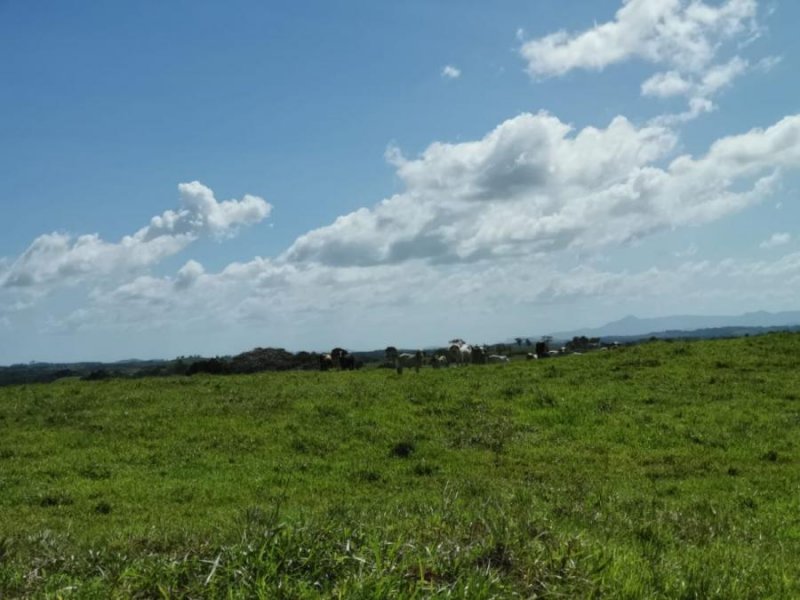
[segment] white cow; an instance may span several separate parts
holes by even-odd
[[[414,368],[417,373],[419,371],[423,361],[423,353],[419,350],[414,353],[402,353],[397,356],[396,367],[398,373],[402,373],[403,368]]]
[[[448,365],[448,360],[447,356],[442,355],[438,355],[431,358],[431,364],[433,368],[446,368]]]
[[[510,362],[510,357],[503,355],[490,355],[488,358],[489,363],[494,364],[505,364]]]
[[[472,346],[471,346],[462,340],[458,339],[454,340],[451,340],[448,350],[448,354],[449,362],[458,366],[462,366],[470,364],[472,355]]]

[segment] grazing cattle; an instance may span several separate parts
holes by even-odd
[[[459,364],[461,357],[461,346],[457,344],[452,344],[448,347],[447,356],[448,360],[448,364]]]
[[[419,372],[419,370],[422,366],[424,362],[424,358],[425,354],[420,350],[416,350],[414,357],[414,364],[416,372]]]
[[[345,368],[347,364],[352,364],[350,359],[346,359],[349,355],[349,351],[339,347],[335,347],[330,353],[333,362],[333,366],[341,370]]]
[[[472,352],[472,346],[460,339],[454,339],[449,342],[448,355],[449,363],[461,366],[463,365],[467,365],[471,362]]]
[[[474,364],[487,364],[488,360],[488,348],[485,346],[472,346],[471,355],[471,362]]]
[[[488,357],[488,362],[494,364],[504,364],[510,362],[510,357],[503,355],[492,355]]]
[[[431,357],[430,361],[431,365],[434,369],[442,368],[446,368],[448,365],[448,361],[447,356],[440,354]]]
[[[526,360],[533,360],[537,359],[537,358],[536,354],[530,352],[526,354]]]
[[[319,363],[321,371],[326,371],[334,367],[332,356],[329,354],[323,354],[319,356]]]
[[[414,368],[417,373],[422,366],[423,358],[422,352],[418,350],[414,354],[408,353],[402,353],[397,356],[396,363],[396,369],[399,375],[401,374],[404,368]]]

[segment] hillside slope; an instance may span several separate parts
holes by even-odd
[[[0,597],[55,595],[78,598],[139,597],[224,597],[228,598],[381,597],[799,597],[800,591],[796,559],[800,554],[800,334],[772,334],[732,340],[649,344],[556,359],[397,374],[392,371],[266,373],[221,377],[204,375],[152,379],[60,382],[0,388]]]

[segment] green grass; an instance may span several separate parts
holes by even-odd
[[[630,598],[800,598],[800,335],[774,334],[728,341],[658,343],[550,360],[396,374],[392,371],[264,373],[250,376],[173,378],[84,382],[72,380],[0,389],[0,597],[420,598],[593,597]]]

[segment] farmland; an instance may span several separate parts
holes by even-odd
[[[87,598],[128,597],[345,598],[436,597],[791,598],[800,594],[800,334],[771,334],[725,341],[658,342],[548,360],[394,374],[385,368],[346,372],[294,372],[91,381],[70,380],[0,388],[0,597],[39,596]]]

